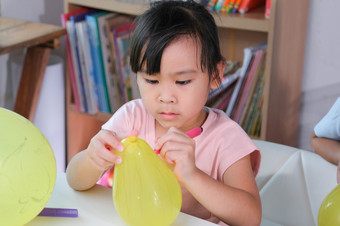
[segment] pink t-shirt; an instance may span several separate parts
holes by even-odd
[[[255,177],[260,165],[260,161],[261,157],[259,152],[256,147],[248,136],[238,124],[226,116],[224,112],[219,110],[206,107],[208,113],[208,117],[202,126],[203,130],[202,134],[194,138],[196,145],[195,155],[196,165],[198,168],[218,181],[222,181],[224,172],[234,163],[250,153],[251,155],[251,161]],[[129,102],[121,107],[101,128],[117,132],[128,132],[135,128],[139,133],[139,137],[143,139],[152,147],[154,147],[157,139],[155,135],[155,120],[152,115],[147,112],[141,100],[137,99]],[[218,219],[215,217],[193,198],[189,192],[182,186],[183,202],[181,211],[213,222],[218,223]]]

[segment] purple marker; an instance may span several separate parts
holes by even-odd
[[[76,209],[58,208],[44,208],[39,214],[38,216],[42,216],[57,217],[78,217],[78,210]]]

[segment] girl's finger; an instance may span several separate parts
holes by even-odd
[[[124,147],[121,143],[120,141],[124,139],[125,138],[132,136],[138,136],[138,131],[136,130],[132,130],[128,132],[118,133],[116,133],[112,131],[105,130],[105,134],[106,133],[104,137],[105,141],[104,144],[105,148],[112,151],[112,150],[123,151]]]

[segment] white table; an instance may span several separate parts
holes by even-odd
[[[269,142],[254,140],[255,143],[261,151],[262,159],[260,170],[256,178],[256,182],[260,192],[262,204],[262,226],[293,225],[306,225],[310,226],[317,225],[317,218],[320,205],[324,199],[336,186],[336,173],[337,167],[328,162],[315,153]],[[71,225],[96,225],[100,226],[111,225],[125,225],[115,211],[112,199],[111,189],[99,186],[95,186],[92,190],[81,192],[75,191],[68,186],[64,173],[58,173],[55,189],[46,207],[73,208],[79,209],[79,218],[36,217],[28,226]],[[172,225],[179,226],[192,225],[196,226],[215,225],[209,222],[181,213]]]
[[[67,208],[78,209],[78,218],[52,217],[37,217],[27,224],[29,226],[54,226],[52,225],[61,226],[71,225],[74,226],[78,225],[87,226],[85,225],[98,226],[113,225],[117,226],[121,225],[125,225],[115,210],[112,198],[112,190],[108,188],[97,185],[93,188],[87,191],[76,191],[69,187],[68,182],[67,184],[65,173],[61,172],[58,172],[54,191],[46,207],[61,208]],[[209,226],[217,225],[206,221],[180,212],[177,218],[172,225],[175,226],[184,226],[188,225],[197,226]]]
[[[317,219],[320,206],[325,197],[337,186],[336,177],[337,167],[325,160],[316,153],[270,142],[253,140],[261,151],[262,157],[262,161],[256,181],[259,189],[262,203],[262,226],[294,225],[299,226],[310,226],[317,225]]]

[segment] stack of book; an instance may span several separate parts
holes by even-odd
[[[135,80],[137,76],[130,70],[129,59],[129,52],[130,34],[134,31],[133,17],[100,10],[93,10],[86,8],[82,8],[61,15],[62,24],[67,29],[66,46],[70,78],[74,101],[78,111],[94,114],[98,112],[110,113],[114,112],[124,103],[132,99],[140,97]]]
[[[242,66],[233,73],[226,75],[219,88],[212,90],[209,96],[207,104],[208,106],[217,108],[225,111],[228,116],[239,124],[249,135],[259,137],[261,130],[261,116],[263,100],[264,77],[267,43],[249,47],[244,49],[244,54]]]
[[[265,5],[266,10],[265,11],[265,16],[269,18],[270,12],[270,0],[209,0],[207,4],[207,8],[211,11],[214,11],[224,13],[242,13],[242,14],[246,13],[255,8],[262,5]]]

